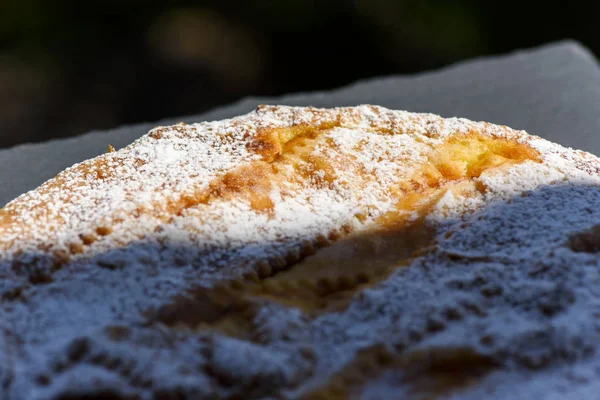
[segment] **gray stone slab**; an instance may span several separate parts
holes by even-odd
[[[563,41],[528,50],[523,50],[506,55],[466,61],[440,70],[408,76],[396,76],[377,78],[359,82],[343,88],[326,92],[296,94],[269,98],[250,98],[203,114],[88,133],[77,137],[36,144],[25,144],[0,151],[0,204],[4,204],[18,195],[37,186],[68,166],[106,151],[108,143],[118,148],[125,146],[158,124],[182,121],[193,122],[226,118],[248,112],[260,104],[311,105],[321,107],[348,106],[367,103],[418,112],[432,112],[447,117],[456,116],[502,124],[521,129],[567,146],[600,154],[600,71],[596,60],[588,50],[574,41]]]

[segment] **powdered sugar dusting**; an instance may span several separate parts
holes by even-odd
[[[0,214],[0,276],[0,383],[8,398],[52,398],[103,391],[149,398],[176,393],[184,398],[269,397],[276,393],[296,398],[318,389],[351,363],[359,350],[382,344],[397,356],[420,350],[461,347],[493,360],[499,368],[451,398],[509,399],[525,393],[532,398],[574,398],[597,387],[600,297],[597,253],[572,250],[567,239],[600,223],[600,161],[592,155],[563,147],[506,127],[368,106],[328,110],[266,106],[248,115],[225,121],[157,128],[128,147],[72,167],[38,189],[13,200]],[[346,309],[308,318],[300,309],[264,301],[253,317],[254,339],[231,338],[219,333],[147,325],[146,311],[160,307],[192,287],[212,287],[219,282],[243,275],[268,261],[277,263],[299,254],[323,236],[344,230],[359,235],[369,231],[399,201],[397,188],[447,137],[471,132],[526,143],[539,152],[541,162],[524,161],[499,172],[490,170],[472,179],[475,187],[458,185],[444,193],[428,213],[427,224],[437,230],[433,249],[392,273],[384,282],[356,294]],[[264,129],[336,123],[314,138],[309,160],[287,165],[283,156],[272,162],[279,175],[265,188],[268,210],[258,209],[241,194],[211,198],[172,210],[174,202],[203,193],[226,174],[265,160]],[[385,398],[386,393],[411,393],[411,386],[397,377],[405,371],[390,369],[357,389],[364,399]],[[55,260],[60,249],[71,252],[58,269]],[[511,383],[523,389],[514,393]]]

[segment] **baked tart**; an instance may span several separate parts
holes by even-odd
[[[600,160],[589,153],[569,149],[506,126],[365,106],[329,109],[263,106],[248,114],[228,120],[158,127],[128,146],[72,166],[44,184],[7,204],[0,212],[0,397],[10,399],[454,399],[595,398],[600,380],[600,256]]]

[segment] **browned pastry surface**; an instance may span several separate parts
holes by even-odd
[[[512,266],[511,245],[525,241],[527,228],[505,228],[514,238],[477,230],[497,206],[529,201],[520,195],[547,185],[586,185],[595,197],[600,162],[594,156],[562,147],[502,126],[366,106],[325,110],[321,109],[262,106],[251,114],[226,121],[156,128],[129,146],[73,166],[35,190],[20,196],[0,211],[1,303],[6,326],[5,343],[16,338],[19,345],[5,352],[12,365],[0,371],[7,395],[18,398],[25,388],[40,398],[111,394],[119,398],[376,398],[377,388],[402,389],[403,398],[436,399],[472,389],[514,364],[528,368],[540,361],[533,357],[511,355],[508,344],[497,352],[485,350],[486,335],[476,338],[477,346],[441,338],[452,329],[468,331],[490,315],[491,301],[507,290],[484,279],[480,286],[460,282],[459,291],[475,290],[481,301],[459,297],[433,305],[423,298],[404,310],[392,310],[404,291],[392,286],[407,284],[402,275],[442,270],[454,264],[484,269],[496,265]],[[573,226],[583,226],[562,242],[572,253],[597,253],[597,229],[577,216]],[[358,311],[375,292],[389,290],[389,312],[384,301],[375,311]],[[345,325],[367,330],[353,339],[343,339]],[[477,244],[464,247],[462,235],[472,230]],[[412,312],[419,321],[407,326],[403,319]],[[33,364],[30,374],[18,372]],[[428,277],[414,284],[426,285]]]

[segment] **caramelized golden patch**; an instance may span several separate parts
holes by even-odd
[[[247,201],[255,211],[264,212],[270,211],[274,207],[269,195],[274,183],[282,181],[282,174],[287,167],[295,168],[298,173],[293,177],[298,181],[306,181],[318,168],[307,168],[306,164],[312,164],[310,154],[316,144],[316,138],[326,130],[333,127],[335,123],[325,123],[320,126],[301,125],[289,128],[274,128],[262,130],[250,145],[253,151],[263,156],[263,160],[250,163],[242,166],[212,181],[207,189],[192,195],[184,196],[177,202],[170,204],[168,212],[177,215],[183,210],[201,204],[208,204],[216,200],[230,200],[234,198]]]
[[[302,397],[303,400],[341,400],[350,398],[351,394],[360,393],[368,382],[379,377],[384,373],[390,374],[389,381],[403,387],[403,399],[412,400],[432,400],[458,392],[475,384],[492,371],[498,366],[490,358],[476,353],[470,348],[437,348],[420,350],[397,354],[381,345],[374,345],[358,352],[353,361],[329,379],[325,385]]]
[[[483,172],[500,166],[520,163],[526,160],[541,162],[538,152],[525,143],[518,143],[507,139],[484,136],[474,132],[466,135],[457,135],[449,137],[445,142],[435,147],[434,151],[428,156],[427,162],[419,167],[408,181],[406,188],[417,189],[439,187],[446,182],[456,180],[479,177]]]
[[[266,162],[271,162],[291,148],[285,145],[295,139],[302,138],[313,138],[317,137],[319,133],[332,129],[340,125],[339,118],[335,121],[325,121],[317,125],[313,125],[303,124],[289,127],[271,128],[261,130],[253,141],[249,145],[251,150],[261,155]]]
[[[513,164],[528,160],[540,162],[538,152],[527,145],[501,138],[494,138],[474,133],[466,135],[460,135],[452,136],[434,151],[429,158],[430,165],[434,166],[444,179],[454,180],[464,178],[479,177],[483,171],[508,163]]]
[[[14,213],[8,210],[4,209],[0,209],[0,228],[7,225],[11,224],[13,222],[14,214]]]
[[[448,191],[467,197],[476,192],[485,192],[485,186],[479,182],[474,182],[471,178],[477,178],[485,171],[493,173],[528,160],[533,162],[540,163],[539,153],[528,145],[524,143],[518,143],[502,138],[494,138],[474,133],[466,135],[460,135],[452,136],[437,147],[428,157],[427,162],[415,167],[414,173],[407,179],[402,181],[398,188],[391,188],[399,199],[396,204],[395,209],[379,218],[379,223],[389,223],[394,220],[396,224],[409,218],[422,217],[429,212],[430,208]]]
[[[221,179],[213,181],[209,194],[202,202],[208,204],[214,199],[226,199],[234,197],[247,200],[253,209],[257,211],[267,211],[273,207],[272,201],[270,200],[269,193],[272,183],[272,178],[274,173],[272,164],[260,161],[250,165],[241,167],[235,171],[226,174]],[[190,206],[194,206],[193,202]]]

